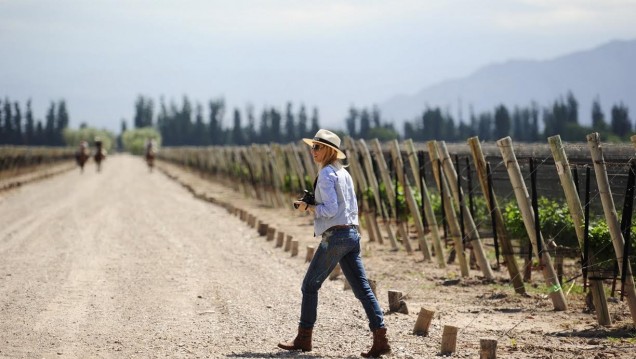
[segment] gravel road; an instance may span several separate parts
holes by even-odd
[[[149,172],[141,158],[127,155],[111,155],[99,174],[90,163],[82,175],[77,169],[0,193],[0,358],[355,358],[372,343],[363,309],[351,292],[343,290],[343,280],[326,281],[320,293],[319,318],[315,330],[314,351],[305,354],[284,352],[276,347],[278,341],[294,337],[301,300],[300,285],[306,266],[303,255],[291,257],[257,235],[255,230],[220,206],[203,201],[161,171]],[[456,358],[478,358],[479,338],[499,337],[499,358],[633,358],[636,352],[625,305],[612,302],[615,327],[606,329],[596,327],[593,315],[583,313],[583,299],[569,297],[571,308],[568,312],[553,313],[548,298],[535,292],[525,298],[514,294],[506,284],[506,270],[497,273],[499,286],[480,282],[478,271],[452,288],[441,284],[458,273],[457,268],[438,269],[434,263],[424,263],[417,252],[410,255],[366,242],[363,249],[368,272],[378,283],[380,305],[387,309],[386,290],[392,287],[405,290],[410,314],[388,314],[386,318],[394,351],[387,358],[428,358],[437,356],[443,324],[450,323],[460,328]],[[264,208],[247,199],[231,198],[237,193],[171,167],[172,175],[225,198],[255,212],[280,228],[285,228],[304,244],[318,242],[311,235],[310,220],[291,213]],[[434,309],[437,313],[428,338],[411,335],[420,306]]]

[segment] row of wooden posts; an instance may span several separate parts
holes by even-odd
[[[242,209],[228,204],[224,204],[229,213],[233,214],[245,222],[251,227],[256,229],[259,235],[266,238],[266,241],[271,242],[275,241],[275,248],[281,248],[286,252],[290,252],[291,257],[295,257],[299,255],[299,241],[292,238],[292,236],[281,231],[277,231],[276,228],[256,218],[257,217]],[[440,347],[440,354],[447,355],[456,352],[456,345],[459,328],[451,325],[445,325],[443,328]],[[429,309],[422,307],[415,322],[413,331],[413,335],[428,336],[430,328],[435,312]],[[389,311],[392,312],[408,314],[408,308],[402,292],[395,290],[388,290]],[[496,358],[497,340],[492,338],[480,339],[480,349],[479,354],[481,359],[492,359]],[[315,252],[315,246],[311,245],[307,245],[306,249],[305,262],[310,262]],[[336,280],[342,272],[338,264],[335,269],[329,274],[329,280]],[[369,279],[372,290],[377,297],[376,281]],[[351,286],[345,278],[344,281],[344,290],[350,290]]]
[[[417,234],[419,247],[425,260],[432,261],[434,256],[440,269],[446,267],[442,238],[437,230],[426,232],[420,208],[417,204],[414,187],[420,192],[425,220],[429,228],[438,228],[426,182],[420,172],[422,167],[412,140],[404,141],[401,149],[397,140],[383,145],[376,139],[367,142],[344,137],[343,148],[347,154],[349,169],[359,191],[371,192],[373,196],[362,196],[361,215],[371,241],[384,242],[381,224],[393,249],[399,249],[400,243],[409,254],[414,251],[409,240],[407,224],[397,219],[396,193],[384,153],[388,152],[400,185]],[[163,159],[194,167],[217,176],[219,180],[248,196],[254,196],[269,206],[290,208],[290,197],[311,186],[318,170],[307,151],[293,143],[286,145],[254,145],[246,147],[176,148],[160,152]],[[469,277],[469,267],[463,244],[469,243],[484,278],[493,281],[494,275],[474,220],[464,198],[461,187],[455,185],[458,175],[444,141],[430,141],[426,143],[432,166],[435,183],[445,205],[443,210],[450,232],[462,277]],[[543,237],[538,229],[537,221],[510,136],[496,142],[504,161],[534,254],[540,261],[542,272],[554,309],[558,311],[567,310],[567,303],[551,257]],[[621,231],[610,189],[602,147],[598,133],[591,133],[587,138],[606,221],[609,227],[617,261],[622,264],[626,260],[623,291],[634,323],[636,323],[636,290],[628,258],[623,256],[625,240]],[[503,216],[496,194],[488,185],[487,163],[478,137],[467,139],[473,162],[488,209],[494,217],[496,235],[501,245],[514,290],[521,295],[526,292],[510,238],[504,225]],[[558,135],[548,139],[559,177],[575,227],[582,254],[584,233],[583,212],[563,143]],[[602,280],[592,274],[590,285],[599,324],[609,326],[611,322]],[[408,167],[403,164],[403,152],[410,163]],[[381,183],[386,191],[385,201],[381,196]],[[412,185],[408,178],[421,179]],[[636,147],[636,135],[631,140]]]

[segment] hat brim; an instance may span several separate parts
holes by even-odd
[[[327,146],[335,150],[336,150],[338,159],[346,159],[346,155],[339,149],[323,142],[316,141],[312,139],[306,138],[301,139],[308,145],[311,146],[315,143],[320,145]]]

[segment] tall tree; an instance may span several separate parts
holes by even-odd
[[[306,110],[304,104],[301,104],[301,106],[298,115],[298,127],[297,125],[298,138],[305,138],[311,136],[308,132],[308,118],[306,112]],[[294,141],[296,140],[298,139],[294,139]]]
[[[55,120],[56,126],[56,131],[55,140],[57,145],[64,145],[63,132],[68,126],[70,121],[65,101],[61,100],[58,104],[57,109],[57,115]]]
[[[30,98],[27,102],[26,108],[25,121],[26,121],[25,126],[25,137],[24,135],[26,145],[31,145],[35,144],[35,124],[33,116],[32,109],[31,101]]]
[[[195,109],[195,119],[193,135],[194,144],[198,146],[204,146],[208,144],[208,137],[206,134],[206,126],[203,119],[203,109],[201,104],[197,102]]]
[[[365,108],[361,111],[360,116],[360,130],[359,137],[361,138],[368,139],[370,134],[371,124],[371,117],[368,110]]]
[[[273,142],[281,142],[282,138],[281,133],[281,125],[282,117],[280,113],[274,108],[271,108],[270,112],[271,124],[271,131],[270,135],[272,139]]]
[[[285,142],[291,142],[297,139],[297,134],[296,125],[294,120],[294,116],[292,110],[292,106],[291,102],[288,102],[286,107],[285,118]]]
[[[210,117],[209,126],[211,145],[219,145],[223,144],[223,120],[225,109],[225,103],[224,99],[218,98],[209,102],[209,115]]]
[[[234,110],[233,122],[232,137],[232,142],[233,144],[241,146],[245,144],[245,143],[241,121],[241,116],[240,112],[236,107]]]
[[[13,117],[12,104],[8,96],[3,103],[3,113],[1,126],[3,130],[2,137],[3,137],[2,142],[8,144],[13,144],[14,135],[13,124]]]
[[[24,144],[24,141],[22,127],[22,116],[19,104],[17,101],[14,104],[13,127],[14,131],[13,136],[13,144]]]
[[[357,131],[357,124],[359,112],[358,111],[355,107],[351,106],[349,110],[349,113],[345,121],[348,134],[352,137],[357,137],[360,135]]]
[[[605,116],[603,112],[601,107],[599,98],[598,97],[594,99],[592,106],[592,126],[593,130],[599,132],[603,132],[607,130],[607,124],[605,120]]]
[[[45,142],[42,144],[49,145],[55,145],[56,125],[55,127],[56,119],[56,106],[54,102],[51,102],[49,109],[46,116],[46,120],[44,130]]]
[[[624,137],[629,134],[632,130],[632,125],[629,116],[627,107],[622,103],[613,106],[611,110],[611,128],[613,133],[620,137]]]
[[[495,109],[494,122],[494,135],[497,140],[505,137],[510,135],[511,123],[511,119],[509,113],[507,109],[504,105],[500,105]]]
[[[319,113],[318,109],[314,106],[312,113],[311,122],[311,126],[310,131],[311,135],[309,136],[313,137],[315,133],[317,133],[320,128],[319,119]]]
[[[258,141],[258,137],[256,131],[254,113],[254,108],[252,104],[248,104],[246,108],[247,121],[246,132],[246,143],[250,144]]]
[[[135,113],[133,122],[134,124],[134,128],[153,127],[154,103],[151,98],[146,98],[139,94],[135,103]]]

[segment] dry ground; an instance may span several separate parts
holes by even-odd
[[[314,351],[307,354],[284,352],[275,347],[279,340],[292,338],[297,324],[301,294],[299,287],[306,268],[305,245],[315,244],[310,219],[290,210],[267,208],[223,186],[171,165],[160,163],[160,171],[149,172],[141,158],[118,154],[110,157],[99,174],[90,163],[83,174],[76,169],[0,193],[0,358],[355,358],[372,343],[363,309],[341,279],[326,281],[320,293],[319,319],[315,329]],[[375,279],[381,307],[388,309],[388,289],[405,292],[410,314],[387,313],[386,318],[393,350],[388,358],[429,358],[438,356],[443,325],[459,326],[456,358],[478,358],[479,338],[497,338],[498,358],[636,358],[636,335],[625,303],[610,301],[614,324],[611,328],[597,327],[594,314],[584,313],[584,298],[571,292],[568,296],[569,311],[556,313],[541,287],[541,273],[534,273],[535,285],[528,285],[529,296],[515,295],[507,282],[507,270],[497,272],[497,284],[482,283],[479,270],[452,286],[443,285],[445,280],[458,278],[458,265],[443,269],[423,260],[420,252],[391,251],[389,246],[369,242],[364,236],[364,260],[370,278]],[[259,236],[253,227],[212,202],[231,204],[301,241],[301,253],[296,258]],[[429,337],[411,335],[420,307],[436,311]]]

